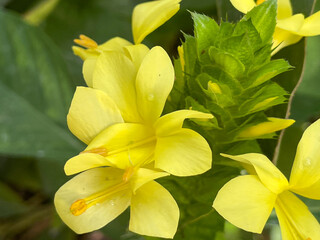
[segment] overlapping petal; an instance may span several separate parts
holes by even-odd
[[[199,134],[189,129],[182,129],[173,135],[160,137],[157,138],[157,143],[155,151],[155,167],[163,170],[177,176],[188,176],[200,174],[210,169],[211,168],[212,156],[211,150],[208,144],[204,138]]]
[[[282,19],[287,18],[292,16],[292,8],[290,0],[278,0],[277,3],[277,11],[278,9],[277,15],[277,19]]]
[[[137,103],[135,86],[135,82],[137,70],[133,63],[125,54],[118,52],[103,52],[97,60],[93,75],[93,87],[101,90],[105,92],[108,96],[114,100],[120,110],[125,122],[141,122],[141,118],[138,111],[137,107]]]
[[[122,123],[118,124],[115,124],[107,128],[103,131],[95,138],[91,142],[85,150],[84,152],[89,152],[95,149],[99,149],[103,148],[106,152],[105,156],[108,161],[115,165],[119,168],[123,169],[134,166],[139,165],[146,162],[152,155],[154,151],[154,147],[156,141],[153,130],[145,125],[132,123]]]
[[[192,110],[180,110],[169,113],[163,116],[157,120],[154,126],[155,127],[157,136],[168,136],[174,134],[182,128],[184,120],[188,118],[203,119],[209,119],[213,118],[213,115],[211,114],[201,112]]]
[[[304,15],[302,14],[296,14],[292,16],[284,19],[278,19],[277,22],[277,27],[293,33],[297,34],[301,28],[304,23]]]
[[[114,165],[110,162],[104,157],[98,154],[90,153],[82,153],[68,160],[65,165],[64,168],[66,175],[71,175],[87,170],[99,167],[106,166],[112,166]]]
[[[257,5],[256,4],[254,0],[230,0],[230,1],[234,7],[238,10],[243,13],[247,13],[248,12],[253,8]]]
[[[144,235],[166,238],[173,238],[177,228],[179,216],[179,209],[175,201],[169,192],[159,184],[153,181],[152,181],[140,187],[137,191],[135,195],[132,196],[131,205],[130,219],[129,230]]]
[[[139,45],[133,45],[124,47],[124,51],[126,55],[130,58],[137,70],[138,69],[139,69],[142,62],[147,54],[150,50],[147,46],[142,44],[137,44]]]
[[[84,172],[74,177],[60,188],[55,195],[54,201],[57,212],[64,222],[74,231],[79,234],[80,234],[96,230],[104,226],[114,219],[119,215],[129,206],[131,197],[131,192],[126,190],[118,192],[107,197],[100,203],[88,208],[85,212],[78,216],[73,215],[70,210],[70,207],[76,200],[83,199],[91,195],[109,188],[120,182],[123,171],[113,168],[96,168]]]
[[[246,176],[240,176],[231,180],[222,187],[214,201],[213,206],[217,211],[221,215],[231,223],[236,226],[250,232],[261,233],[272,211],[277,195],[272,192],[262,184],[257,176],[248,175]]]
[[[104,129],[109,126],[115,123],[123,122],[122,117],[118,108],[114,101],[103,92],[98,90],[82,87],[78,87],[74,95],[69,111],[67,118],[68,126],[71,132],[76,136],[82,141],[87,144],[98,134]]]
[[[144,58],[137,74],[136,83],[137,99],[137,103],[139,107],[139,111],[141,116],[145,122],[152,123],[161,115],[166,100],[173,86],[174,80],[174,71],[173,66],[169,57],[163,48],[159,47],[153,47],[147,54]]]
[[[292,186],[292,188],[298,190],[302,195],[313,198],[319,199],[320,194],[318,189],[316,192],[312,193],[315,184],[319,186],[320,176],[319,172],[320,166],[320,155],[319,151],[320,147],[320,135],[319,137],[320,129],[320,120],[318,120],[308,127],[305,131],[298,145],[296,155],[292,169],[290,179],[290,183]]]
[[[317,220],[312,214],[304,203],[293,194],[288,191],[286,191],[278,196],[275,207],[278,219],[281,227],[282,239],[285,240],[301,239],[305,240],[312,239],[320,239],[320,226]]]
[[[141,43],[146,36],[153,31],[170,19],[179,9],[181,0],[155,0],[157,1],[152,1],[144,3],[139,4],[134,8],[132,18],[132,27],[134,42],[137,44]]]
[[[298,34],[304,36],[311,36],[320,35],[320,11],[319,11],[305,19],[304,23],[300,30]]]
[[[267,157],[262,154],[254,153],[248,153],[250,154],[246,154],[234,156],[225,154],[221,154],[222,156],[227,157],[245,164],[246,165],[253,166],[258,176],[263,184],[269,189],[276,194],[280,193],[284,190],[288,188],[289,184],[286,178],[277,167],[273,165],[273,164]]]
[[[273,43],[272,48],[273,50],[272,55],[276,54],[279,51],[283,48],[285,47],[296,43],[302,39],[302,36],[298,35],[282,29],[276,27],[273,37]]]

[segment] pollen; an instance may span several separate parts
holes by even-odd
[[[85,200],[84,199],[80,199],[76,201],[71,205],[70,210],[70,211],[74,216],[78,216],[85,212],[87,209],[87,205]]]
[[[92,39],[82,34],[79,37],[79,39],[74,39],[74,42],[79,45],[86,48],[90,49],[94,49],[98,47],[98,44]]]
[[[91,153],[98,154],[104,157],[108,156],[108,152],[106,148],[100,147],[102,148],[96,148],[88,150],[87,150],[80,152],[80,154],[87,153]]]

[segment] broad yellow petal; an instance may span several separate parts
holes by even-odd
[[[84,61],[82,70],[85,81],[88,87],[93,87],[93,81],[92,83],[93,73],[96,64],[97,58],[98,57],[88,57],[90,58],[86,58]]]
[[[272,55],[274,55],[283,48],[290,45],[294,44],[301,40],[302,36],[295,34],[292,33],[286,30],[281,29],[277,27],[276,26],[275,31],[273,37],[273,43],[272,48],[273,50]]]
[[[277,3],[277,20],[287,18],[292,16],[292,8],[290,0],[278,0]]]
[[[239,162],[244,163],[244,167],[246,167],[246,165],[253,166],[258,176],[263,184],[271,191],[277,194],[281,192],[288,187],[288,182],[286,178],[281,172],[267,157],[262,154],[254,153],[250,153],[248,154],[238,155],[234,156],[225,154],[221,154],[222,156],[227,157]]]
[[[238,134],[238,138],[242,139],[249,138],[258,138],[267,134],[273,133],[280,130],[284,129],[292,125],[295,121],[290,119],[286,119],[274,118],[270,117],[269,119],[268,117],[268,121],[260,123],[256,125],[246,128]]]
[[[313,240],[320,239],[320,225],[316,219],[308,209],[306,205],[299,199],[295,195],[288,191],[286,191],[278,196],[275,206],[277,216],[280,224],[282,235],[282,240]]]
[[[311,36],[320,35],[320,11],[319,11],[305,19],[304,23],[301,28],[298,34],[304,36]]]
[[[179,10],[180,6],[179,4],[182,0],[158,0],[139,4],[134,8],[132,18],[132,27],[134,42],[137,44],[141,43],[146,36],[162,25],[167,21]]]
[[[302,26],[304,23],[304,18],[303,14],[296,14],[288,18],[282,19],[278,19],[277,22],[277,27],[281,29],[289,31],[289,32],[297,34],[300,30]]]
[[[137,44],[139,45],[134,45],[126,46],[124,49],[124,50],[126,54],[131,60],[136,68],[137,69],[139,69],[141,64],[143,60],[146,55],[150,50],[147,46],[142,44]]]
[[[143,60],[137,74],[136,84],[137,96],[137,103],[139,107],[139,111],[141,116],[143,120],[149,123],[154,123],[156,119],[158,119],[162,113],[165,102],[173,86],[174,80],[174,71],[172,63],[170,59],[165,50],[160,47],[153,47],[147,54]]]
[[[290,179],[290,183],[293,189],[299,189],[299,193],[305,192],[303,195],[307,194],[307,198],[308,197],[319,199],[319,190],[313,193],[309,190],[314,189],[313,185],[315,184],[319,185],[320,177],[319,171],[320,167],[320,120],[318,120],[309,126],[305,131],[298,145],[296,154],[291,173]]]
[[[177,229],[179,217],[179,209],[175,201],[169,192],[159,184],[153,181],[144,185],[137,190],[135,195],[132,196],[130,216],[129,230],[137,233],[143,235],[165,238],[173,238]]]
[[[243,13],[247,13],[248,12],[256,6],[256,2],[255,4],[254,0],[230,0],[230,1],[235,8],[239,11]]]
[[[213,206],[220,215],[234,225],[244,230],[256,233],[261,233],[272,211],[277,195],[273,193],[261,183],[258,177],[253,175],[249,175],[245,176],[240,176],[233,179],[224,185],[218,193],[213,203]]]
[[[184,120],[188,118],[203,119],[209,119],[213,118],[213,114],[204,113],[192,110],[177,110],[179,111],[172,112],[163,116],[157,120],[154,126],[155,126],[157,136],[168,136],[174,134],[182,128]]]
[[[124,53],[124,47],[132,45],[133,44],[123,38],[117,37],[115,37],[98,46],[98,49],[101,51],[118,51]]]
[[[208,144],[204,138],[199,134],[189,129],[181,129],[181,130],[172,135],[163,137],[158,137],[155,152],[155,167],[163,170],[177,176],[190,176],[200,174],[210,169],[212,161],[212,155],[211,150]]]
[[[154,151],[156,140],[154,133],[151,129],[142,124],[128,123],[121,123],[119,124],[115,124],[107,128],[94,138],[88,146],[84,152],[96,151],[94,149],[105,149],[104,153],[103,155],[113,164],[119,168],[124,169],[129,167],[143,164],[148,163],[149,159],[153,155]]]
[[[125,54],[118,52],[114,52],[103,52],[97,60],[96,66],[94,70],[93,77],[93,87],[97,89],[103,90],[111,98],[112,98],[119,108],[123,117],[126,122],[141,122],[141,119],[137,109],[136,97],[135,82],[137,69],[135,67],[133,63]]]
[[[143,168],[138,168],[138,169],[131,179],[132,184],[132,188],[134,195],[137,189],[138,189],[145,184],[155,179],[163,177],[170,175],[171,174],[161,171]]]
[[[123,171],[113,168],[99,168],[86,171],[74,177],[60,188],[55,195],[54,202],[57,211],[62,220],[74,231],[79,234],[94,231],[104,226],[121,214],[129,205],[131,197],[131,190],[123,190],[104,197],[103,200],[88,208],[81,214],[77,216],[73,215],[70,210],[71,205],[77,200],[84,199],[92,195],[106,190],[121,182]]]
[[[71,175],[90,169],[105,166],[112,166],[112,165],[107,159],[102,156],[98,154],[90,153],[82,153],[68,160],[65,165],[64,168],[66,175]]]
[[[104,92],[97,90],[89,88],[83,87],[78,87],[74,95],[69,111],[67,118],[68,126],[71,132],[76,136],[82,141],[87,144],[98,134],[104,129],[109,126],[115,123],[123,122],[121,115],[119,110],[111,98],[108,97]]]

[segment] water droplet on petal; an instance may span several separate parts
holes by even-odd
[[[153,101],[154,99],[154,95],[153,94],[149,94],[147,98],[149,102],[150,101]]]
[[[304,162],[303,163],[304,166],[307,167],[311,166],[312,160],[311,158],[306,158]]]
[[[111,200],[110,203],[111,206],[114,206],[115,204],[114,200]]]

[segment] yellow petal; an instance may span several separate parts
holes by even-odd
[[[255,4],[254,0],[230,0],[233,6],[238,10],[243,13],[247,13],[248,12],[256,6],[256,2]]]
[[[112,165],[107,159],[102,156],[98,154],[90,153],[82,153],[68,160],[65,165],[64,168],[66,175],[71,175],[90,169],[105,166],[112,166]]]
[[[132,188],[134,195],[136,191],[136,190],[145,184],[151,181],[152,180],[170,175],[170,174],[165,172],[149,169],[143,168],[139,168],[135,174],[133,176],[131,181],[132,183]]]
[[[71,132],[76,136],[82,141],[87,144],[98,134],[104,129],[109,126],[115,123],[123,122],[121,115],[119,110],[113,101],[104,92],[97,90],[89,88],[82,87],[78,87],[74,95],[69,111],[67,118],[68,126]]]
[[[163,116],[156,121],[155,126],[157,136],[168,136],[174,134],[182,128],[184,120],[188,118],[203,119],[209,119],[213,118],[213,114],[204,113],[192,110],[177,110],[179,111],[172,112]]]
[[[86,49],[76,46],[72,46],[73,53],[77,56],[79,56],[83,61],[90,57],[97,57],[99,55],[98,52],[91,49]]]
[[[182,0],[158,0],[139,4],[134,8],[132,18],[132,29],[133,33],[134,41],[137,44],[141,43],[146,36],[162,25],[167,21],[179,10],[180,6],[179,4]]]
[[[313,240],[320,239],[320,225],[316,219],[308,209],[306,205],[299,199],[293,194],[288,191],[286,191],[278,196],[275,206],[277,216],[279,220],[283,240]]]
[[[289,31],[289,32],[297,34],[300,30],[302,26],[304,23],[304,18],[303,14],[296,14],[288,18],[277,20],[277,27],[281,29]]]
[[[210,169],[211,168],[212,156],[211,150],[208,144],[204,138],[199,134],[189,129],[182,129],[176,132],[172,135],[163,137],[158,137],[155,152],[155,167],[163,170],[177,176],[190,176],[200,174]]]
[[[273,43],[272,48],[273,50],[272,55],[274,55],[283,48],[290,45],[294,44],[301,40],[302,36],[295,34],[292,33],[286,30],[281,29],[277,27],[276,28],[273,37]]]
[[[301,28],[298,34],[304,36],[311,36],[320,35],[320,11],[318,11],[318,12],[305,19],[304,23]]]
[[[151,236],[165,238],[173,238],[177,229],[179,217],[179,209],[175,201],[169,192],[159,184],[153,181],[144,185],[137,190],[136,194],[132,196],[130,216],[129,230],[142,235],[146,235]]]
[[[174,71],[172,63],[170,59],[165,50],[160,47],[153,47],[148,53],[145,57],[141,65],[137,74],[136,84],[137,96],[137,105],[139,106],[139,110],[140,114],[144,121],[150,123],[154,123],[156,119],[160,117],[166,100],[173,86],[174,78]]]
[[[141,122],[141,119],[137,109],[135,87],[136,71],[137,71],[131,60],[124,54],[117,52],[103,52],[98,59],[94,70],[93,77],[93,87],[97,89],[103,90],[111,98],[112,98],[119,108],[126,123],[127,122]]]
[[[292,8],[290,0],[278,0],[277,3],[277,11],[278,9],[277,15],[277,20],[287,18],[292,16]]]
[[[217,210],[217,212],[232,224],[244,230],[256,233],[261,233],[272,211],[276,198],[276,194],[273,193],[261,183],[257,176],[249,175],[245,176],[240,176],[231,180],[220,189],[213,203],[213,207]]]
[[[125,52],[128,57],[130,58],[134,65],[136,69],[139,69],[142,62],[147,53],[150,51],[148,47],[147,46],[142,44],[137,44],[139,45],[134,45],[126,46],[124,49]]]
[[[182,71],[184,71],[185,67],[184,51],[183,46],[178,46],[177,49],[178,52],[181,65]]]
[[[95,149],[99,149],[103,148],[107,150],[106,151],[105,158],[113,164],[119,168],[123,169],[141,164],[145,164],[149,159],[152,155],[154,151],[156,139],[153,131],[149,128],[141,124],[127,123],[121,123],[119,124],[115,124],[107,128],[94,138],[88,146],[85,151],[89,151]]]
[[[253,126],[251,126],[245,129],[238,134],[238,138],[242,139],[245,138],[257,138],[264,135],[276,132],[277,131],[284,129],[292,125],[295,121],[290,119],[286,119],[274,118],[270,117],[267,122],[263,122]]]
[[[263,184],[271,191],[277,194],[281,192],[288,187],[288,182],[286,178],[276,166],[265,156],[261,154],[255,153],[248,153],[250,154],[246,154],[234,156],[225,154],[221,154],[222,156],[230,158],[234,160],[245,164],[244,167],[246,167],[246,165],[253,166],[258,176]]]
[[[89,57],[85,59],[83,64],[83,68],[82,70],[85,81],[88,87],[93,87],[93,81],[92,83],[93,73],[96,64],[97,58],[98,57]]]
[[[302,195],[306,195],[308,197],[319,199],[319,189],[315,192],[310,191],[313,187],[314,184],[319,184],[320,178],[319,170],[320,168],[320,151],[319,153],[320,145],[320,120],[318,120],[309,126],[305,131],[298,145],[296,154],[291,173],[290,179],[290,183],[293,189],[297,189]]]
[[[104,51],[118,51],[123,53],[124,51],[124,47],[132,45],[133,44],[123,38],[117,37],[115,37],[98,46],[98,49]]]
[[[60,188],[55,195],[54,202],[57,211],[62,220],[74,231],[79,234],[94,231],[104,226],[121,214],[129,205],[131,197],[131,191],[123,190],[104,198],[101,202],[90,207],[80,215],[76,216],[71,213],[70,208],[73,203],[78,200],[83,199],[91,195],[105,190],[119,183],[122,178],[123,171],[113,168],[99,168],[86,171],[74,177]]]

